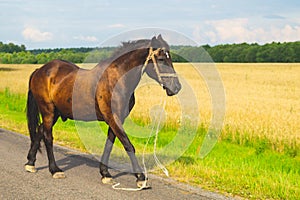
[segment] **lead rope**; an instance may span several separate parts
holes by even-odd
[[[166,98],[162,104],[163,98],[162,96],[160,103],[161,106],[163,103],[163,108],[161,112],[159,114],[159,118],[155,133],[154,148],[154,158],[155,162],[158,166],[166,175],[167,176],[169,176],[169,173],[165,166],[160,162],[156,155],[156,149],[159,129],[162,118],[162,112],[164,111],[166,103]],[[141,72],[141,76],[142,76],[148,63],[152,58],[154,66],[154,67],[159,79],[159,82],[161,82],[160,72],[159,72],[157,64],[154,55],[161,50],[159,48],[154,51],[152,47],[150,47],[148,56],[142,68]],[[145,163],[145,152],[151,137],[154,131],[155,126],[156,122],[156,118],[155,118],[153,126],[145,146],[144,145],[142,161],[146,180],[148,179],[148,174],[147,169]],[[147,181],[144,181],[142,187],[138,188],[123,188],[117,187],[121,184],[120,183],[116,183],[112,185],[112,188],[116,190],[133,191],[139,191],[144,189],[148,187],[147,185]],[[175,76],[177,76],[176,73]],[[170,75],[173,76],[175,75]]]
[[[164,99],[162,109],[160,113],[159,114],[159,118],[158,123],[156,128],[154,144],[154,152],[153,156],[155,161],[157,165],[165,174],[165,175],[169,177],[169,173],[165,166],[161,163],[157,157],[156,152],[157,143],[159,130],[161,121],[162,121],[162,114],[164,113],[162,113],[165,109],[166,101],[165,97]],[[151,135],[153,133],[153,129],[152,131]],[[162,105],[162,101],[161,99],[161,103]],[[155,126],[154,124],[153,127]]]

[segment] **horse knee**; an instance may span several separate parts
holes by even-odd
[[[133,145],[131,144],[127,145],[124,145],[124,147],[127,153],[135,153],[135,149]]]
[[[52,130],[51,129],[49,130],[44,127],[40,129],[42,130],[41,135],[42,135],[45,142],[47,141],[48,142],[52,142],[53,140]]]

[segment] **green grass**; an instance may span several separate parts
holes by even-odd
[[[255,148],[247,147],[233,144],[226,142],[219,142],[208,156],[204,159],[196,158],[188,153],[179,159],[169,167],[171,173],[178,180],[182,180],[194,185],[197,185],[210,190],[216,190],[225,192],[231,195],[235,195],[255,199],[298,199],[300,192],[299,186],[300,182],[300,176],[299,157],[293,158],[287,155],[268,150],[267,150],[259,154],[258,155]]]
[[[199,151],[206,131],[206,127],[199,127],[195,138],[185,153],[173,163],[167,167],[172,178],[213,191],[215,191],[232,196],[236,196],[253,199],[298,199],[300,195],[300,157],[297,149],[288,149],[282,153],[274,151],[269,146],[268,140],[254,140],[250,143],[237,144],[232,142],[229,138],[219,141],[215,147],[208,156],[203,159],[198,158]],[[60,119],[54,127],[54,136],[56,143],[61,144],[87,152],[95,151],[100,153],[103,149],[99,149],[99,139],[103,142],[106,136],[107,126],[103,123],[85,123],[79,122],[76,129],[75,122],[70,120],[63,123]],[[12,93],[8,88],[0,93],[0,127],[22,133],[28,135],[26,125],[25,109],[26,101],[26,96]],[[134,128],[129,124],[124,128],[133,134],[129,136],[136,149],[137,152],[141,152],[148,139],[135,137],[141,131]],[[171,141],[176,136],[176,130],[168,127],[159,132],[158,145],[158,149]],[[154,135],[149,140],[149,151],[153,151]],[[116,141],[116,146],[122,148],[120,142]],[[140,119],[134,119],[135,123],[139,123]],[[149,135],[149,133],[144,133],[144,136]],[[95,133],[95,129],[100,130]],[[160,170],[155,172],[160,174]]]

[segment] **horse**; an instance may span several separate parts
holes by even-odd
[[[129,114],[135,104],[135,99],[134,92],[143,74],[145,73],[161,85],[165,89],[168,96],[176,95],[180,91],[181,87],[177,74],[173,66],[168,43],[160,35],[152,38],[125,42],[115,50],[111,57],[98,63],[93,69],[83,69],[70,62],[62,60],[53,60],[45,64],[40,68],[36,69],[30,76],[26,110],[27,118],[27,123],[31,141],[30,149],[27,156],[28,161],[25,165],[25,170],[29,172],[36,172],[35,164],[37,151],[40,150],[40,143],[42,139],[45,145],[48,159],[48,166],[53,178],[65,178],[65,174],[57,165],[54,157],[53,148],[53,139],[52,130],[59,117],[65,122],[67,119],[85,121],[105,121],[109,127],[104,149],[100,162],[99,167],[102,182],[108,184],[113,182],[113,178],[108,169],[108,163],[111,151],[116,137],[120,140],[131,161],[133,174],[135,175],[138,188],[142,187],[147,183],[147,179],[135,155],[135,149],[128,137],[123,127],[124,120]]]

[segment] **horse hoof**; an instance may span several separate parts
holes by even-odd
[[[112,185],[115,184],[115,180],[114,182],[113,178],[109,177],[102,177],[101,180],[103,184],[108,184]]]
[[[29,165],[25,165],[25,170],[28,172],[32,173],[36,173],[37,171],[38,170],[34,167],[36,166]]]
[[[65,174],[63,173],[65,172],[57,172],[55,173],[51,176],[55,179],[62,179],[66,178]]]
[[[150,188],[150,185],[149,185],[147,180],[143,180],[145,181],[137,181],[137,187],[141,189],[146,189]]]

